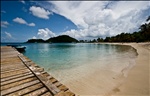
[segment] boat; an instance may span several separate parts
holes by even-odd
[[[21,52],[21,53],[25,51],[26,47],[24,46],[16,46],[15,49],[16,47],[17,51]]]
[[[23,52],[25,52],[26,47],[21,45],[9,45],[11,44],[7,45],[8,46],[14,47],[16,50],[22,53]]]

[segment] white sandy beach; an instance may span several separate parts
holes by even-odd
[[[66,79],[64,80],[59,79],[62,83],[66,85],[70,90],[78,95],[93,96],[135,96],[149,96],[150,85],[149,84],[149,80],[150,56],[150,45],[148,46],[143,46],[146,44],[150,44],[150,43],[122,43],[124,44],[118,43],[112,43],[114,44],[125,45],[129,45],[133,47],[137,50],[138,55],[136,59],[135,60],[135,65],[133,66],[131,66],[131,68],[128,73],[127,77],[125,76],[119,75],[114,72],[109,72],[109,70],[99,70],[100,67],[95,68],[97,67],[87,66],[90,67],[89,69],[84,67],[86,66],[81,66],[79,67],[83,70],[80,72],[76,72],[76,70],[72,70],[75,72],[73,73],[71,73],[72,75],[72,77],[64,77]],[[64,71],[69,74],[70,76],[70,73],[68,73],[72,71],[67,70],[69,71]],[[85,69],[87,70],[85,72],[84,68]],[[114,63],[117,62],[116,60]],[[120,71],[119,69],[118,73]],[[76,77],[73,76],[77,75],[76,76]]]

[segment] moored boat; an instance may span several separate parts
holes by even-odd
[[[17,51],[21,52],[21,53],[25,51],[26,47],[21,45],[8,45],[6,46],[11,46],[15,48],[16,50],[17,48]]]
[[[25,46],[19,46],[15,47],[19,52],[24,52],[26,48]]]

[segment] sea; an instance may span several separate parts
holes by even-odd
[[[94,72],[94,70],[101,70],[101,74],[104,71],[108,73],[109,76],[104,77],[105,75],[101,78],[106,79],[107,79],[107,77],[119,76],[120,74],[124,76],[125,78],[128,74],[128,72],[135,64],[135,59],[137,58],[137,54],[136,49],[130,46],[124,45],[113,45],[109,44],[91,43],[16,43],[26,47],[25,52],[22,53],[34,62],[41,67],[42,67],[53,76],[60,81],[64,83],[71,81],[77,78],[86,76],[86,74],[89,74]],[[10,43],[2,43],[1,46],[5,46],[6,45]]]

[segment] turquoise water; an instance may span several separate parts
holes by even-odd
[[[93,44],[79,43],[73,44],[75,43],[56,43],[52,44],[44,43],[35,43],[27,44],[23,43],[20,45],[23,45],[27,47],[25,52],[23,54],[28,57],[32,60],[39,65],[43,67],[47,70],[61,70],[78,66],[86,64],[91,62],[95,62],[98,61],[101,65],[100,60],[109,60],[117,58],[128,58],[137,56],[135,51],[132,47],[128,46],[113,45],[105,44]],[[4,43],[3,45],[5,45]]]
[[[42,67],[44,67],[46,71],[53,71],[69,69],[74,68],[85,65],[89,65],[93,64],[93,66],[96,66],[95,63],[99,65],[100,66],[106,67],[105,65],[113,67],[113,66],[117,66],[119,65],[111,64],[111,62],[123,64],[122,60],[127,60],[123,62],[129,63],[128,61],[136,57],[136,54],[135,49],[129,46],[114,45],[104,44],[93,44],[79,43],[73,44],[75,43],[57,43],[53,44],[43,43],[34,43],[29,44],[23,43],[25,44],[20,44],[26,46],[26,52],[22,53],[26,56],[32,60],[37,64]]]
[[[128,46],[111,45],[105,44],[85,44],[81,43],[77,44],[69,43],[64,44],[66,43],[47,44],[43,43],[45,44],[26,44],[23,46],[27,46],[25,54],[24,52],[23,54],[28,57],[32,60],[39,65],[43,67],[47,70],[61,70],[70,68],[74,68],[78,66],[93,62],[99,62],[100,66],[101,65],[100,61],[103,60],[109,60],[107,61],[114,59],[114,60],[117,58],[127,58],[134,57],[136,53],[135,52],[133,48]]]

